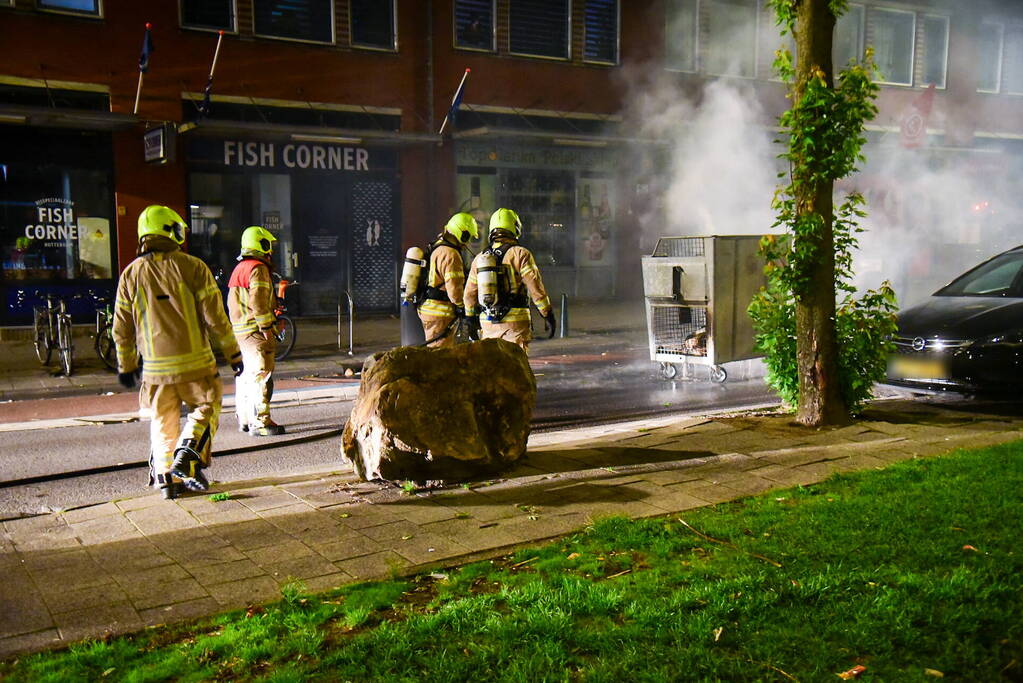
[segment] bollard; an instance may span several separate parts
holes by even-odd
[[[341,322],[342,316],[342,297],[347,298],[348,305],[349,343],[348,355],[353,355],[354,351],[354,303],[351,295],[346,289],[339,298],[337,309],[337,341],[338,349],[342,350],[342,326]]]
[[[566,338],[568,331],[568,301],[566,293],[561,293],[560,312],[560,331],[559,338]]]

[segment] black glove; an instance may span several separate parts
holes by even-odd
[[[239,360],[231,363],[231,367],[234,373],[234,376],[237,377],[241,375],[244,369],[244,366],[242,360]]]
[[[470,340],[475,341],[480,341],[481,325],[478,315],[472,315],[465,318],[467,329],[467,333]]]
[[[543,316],[545,323],[545,327],[549,328],[549,333],[547,337],[548,339],[552,339],[555,335],[557,327],[553,309],[547,314],[548,315]]]
[[[465,318],[466,316],[464,307],[460,306],[455,306],[455,315],[457,319]]]
[[[135,387],[136,381],[136,371],[131,371],[133,372],[118,373],[118,381],[125,389],[131,389]]]

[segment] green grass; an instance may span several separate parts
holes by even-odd
[[[679,518],[637,521],[610,518],[562,541],[441,574],[353,586],[321,596],[304,596],[300,586],[285,586],[281,602],[189,625],[148,631],[131,637],[91,643],[0,664],[0,679],[16,681],[119,680],[412,681],[498,680],[502,681],[829,680],[858,664],[867,667],[860,680],[933,681],[935,670],[951,680],[1019,680],[1023,678],[1023,556],[1019,546],[1023,500],[1023,441],[1008,445],[899,464],[886,469],[836,477],[823,483],[695,511]]]

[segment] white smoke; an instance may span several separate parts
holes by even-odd
[[[643,138],[666,141],[668,146],[659,150],[644,148],[636,153],[659,155],[659,160],[639,159],[637,166],[650,172],[651,166],[664,169],[651,182],[655,196],[661,199],[660,205],[650,205],[648,215],[640,217],[645,232],[643,245],[650,245],[657,236],[760,234],[772,232],[773,214],[770,205],[777,181],[777,146],[772,143],[773,136],[751,87],[742,81],[721,79],[709,82],[697,100],[683,92],[676,82],[663,78],[629,97],[633,105],[626,118],[634,122]]]

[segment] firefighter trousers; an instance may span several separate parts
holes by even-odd
[[[210,465],[212,441],[218,426],[222,401],[222,384],[218,374],[197,380],[165,384],[150,384],[143,382],[140,389],[140,406],[143,412],[151,415],[151,475],[166,475],[170,471],[175,449],[181,446],[190,446],[200,457],[204,467]],[[181,425],[181,407],[183,403],[188,410],[184,426]]]
[[[276,339],[272,337],[268,340],[262,333],[257,331],[238,339],[244,365],[244,371],[235,381],[235,397],[236,413],[239,426],[252,428],[264,427],[270,424],[270,407],[272,384],[272,374],[275,367]]]
[[[527,352],[532,336],[532,327],[530,321],[503,322],[495,323],[481,319],[481,338],[485,339],[494,338],[502,339],[514,343]]]
[[[455,337],[455,330],[451,323],[456,319],[453,316],[449,317],[442,317],[428,316],[420,314],[420,319],[423,326],[426,341],[434,340],[440,335],[444,333],[449,326],[453,327],[445,336],[427,345],[431,348],[437,348],[454,346],[456,342]]]

